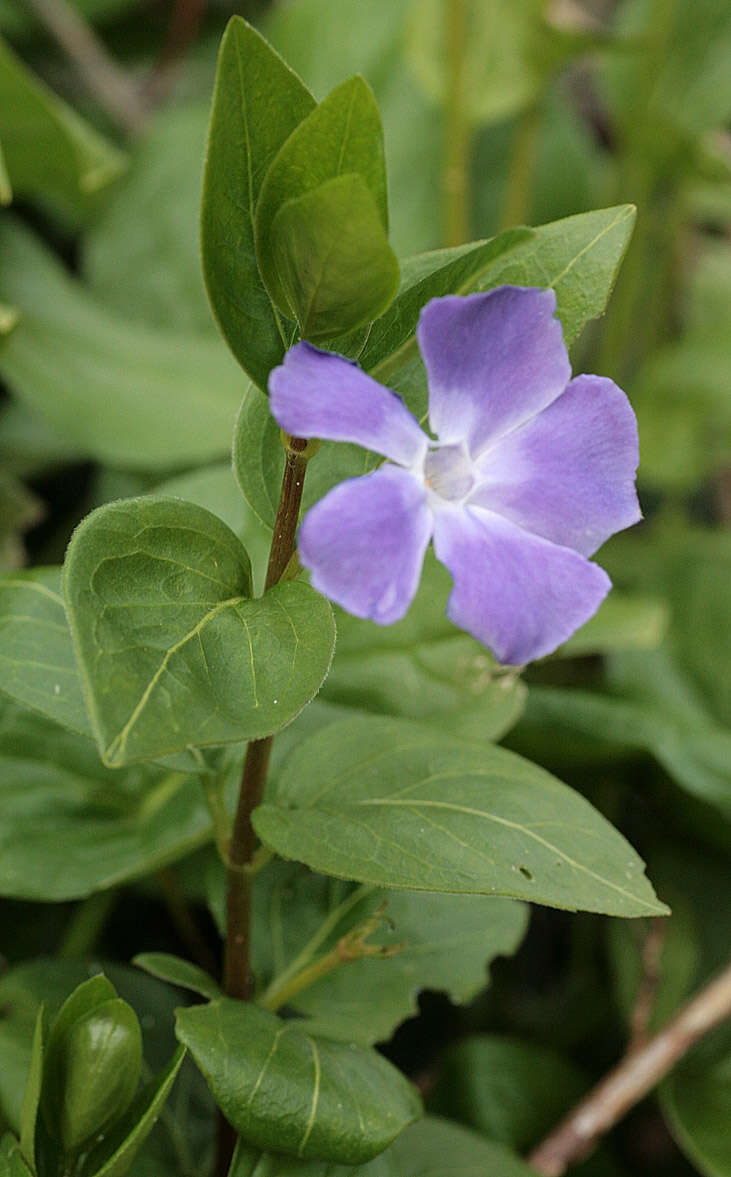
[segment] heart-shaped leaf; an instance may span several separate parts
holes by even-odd
[[[65,566],[64,591],[87,704],[103,760],[110,766],[167,755],[189,747],[221,744],[263,737],[286,725],[316,693],[329,667],[334,641],[334,624],[329,604],[305,584],[292,582],[273,587],[263,598],[252,599],[248,556],[236,536],[211,512],[179,500],[149,497],[112,503],[94,512],[80,525],[71,541]]]

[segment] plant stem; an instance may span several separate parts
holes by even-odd
[[[513,136],[510,160],[499,229],[504,230],[526,222],[530,213],[533,174],[539,137],[540,121],[540,111],[538,103],[534,103],[522,112],[517,119]]]
[[[249,966],[251,895],[252,876],[247,869],[256,849],[256,839],[251,820],[252,813],[260,801],[265,784],[273,736],[250,742],[247,750],[238,803],[227,858],[227,927],[223,987],[229,996],[244,1000],[250,998],[250,970]],[[265,591],[278,582],[292,558],[307,463],[312,449],[307,440],[285,436],[286,461],[266,576]]]
[[[446,24],[447,66],[447,88],[445,110],[445,123],[444,160],[442,186],[443,212],[443,245],[448,246],[460,245],[470,238],[470,164],[471,128],[466,99],[467,0],[444,0]]]
[[[145,116],[145,107],[135,84],[131,78],[114,60],[91,28],[67,0],[27,0],[29,6],[74,64],[81,80],[89,92],[115,121],[121,127],[130,135],[139,131]]]
[[[75,958],[87,956],[91,953],[117,899],[117,889],[109,889],[95,892],[77,906],[72,915],[56,955],[64,958]]]
[[[731,966],[729,966],[690,1000],[661,1032],[654,1036],[640,1048],[632,1051],[611,1071],[599,1083],[537,1147],[530,1155],[529,1162],[536,1171],[546,1177],[561,1177],[568,1167],[584,1158],[601,1137],[669,1072],[675,1063],[702,1037],[731,1014]]]

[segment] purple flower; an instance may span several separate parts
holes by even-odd
[[[428,542],[454,579],[446,615],[485,645],[505,664],[518,665],[552,652],[595,612],[611,586],[605,571],[587,559],[611,535],[641,518],[634,483],[638,452],[636,420],[625,394],[609,379],[587,375],[572,378],[552,290],[504,286],[485,294],[436,298],[421,310],[417,337],[429,384],[429,424],[438,440],[431,440],[399,398],[348,360],[299,342],[270,375],[271,409],[278,423],[292,435],[358,443],[389,460],[370,474],[340,483],[309,511],[300,529],[299,554],[315,588],[355,615],[388,625],[403,617],[415,595]]]

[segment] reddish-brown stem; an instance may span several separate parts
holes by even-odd
[[[650,1039],[641,1047],[631,1052],[613,1069],[600,1082],[537,1147],[529,1157],[529,1162],[537,1172],[547,1177],[559,1177],[571,1166],[585,1157],[601,1137],[607,1132],[666,1075],[677,1061],[702,1037],[731,1014],[731,965],[691,999],[661,1032]]]

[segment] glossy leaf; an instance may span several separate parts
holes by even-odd
[[[142,1041],[139,1023],[131,1007],[118,997],[102,1003],[74,1022],[56,1044],[56,1052],[48,1057],[47,1072],[52,1088],[56,1087],[56,1095],[49,1104],[48,1127],[67,1152],[72,1153],[87,1145],[100,1133],[107,1131],[128,1108],[138,1084],[142,1058]]]
[[[0,770],[4,779],[0,797],[0,894],[20,899],[57,901],[75,899],[158,870],[207,842],[211,835],[211,821],[198,777],[145,765],[126,769],[123,773],[103,767],[93,742],[59,728],[40,717],[4,704],[0,729]]]
[[[731,1116],[731,1033],[728,1021],[710,1034],[682,1060],[660,1088],[661,1105],[676,1142],[696,1169],[707,1177],[728,1177],[731,1172],[731,1144],[727,1127]]]
[[[177,1076],[185,1056],[185,1050],[181,1045],[162,1069],[136,1096],[124,1118],[89,1155],[84,1163],[84,1177],[122,1177],[129,1172],[141,1147],[154,1127]]]
[[[337,177],[295,199],[289,200],[280,206],[271,224],[272,254],[278,281],[304,338],[320,342],[367,324],[386,308],[396,294],[399,278],[398,262],[388,242],[375,202],[363,178],[359,174],[349,173]]]
[[[33,1177],[33,1172],[27,1165],[20,1151],[20,1144],[10,1133],[6,1133],[0,1140],[0,1177]]]
[[[312,1157],[354,1164],[369,1159],[382,1151],[401,1130],[420,1115],[420,1101],[414,1088],[379,1054],[351,1045],[309,1036],[295,1025],[254,1006],[224,998],[215,1002],[177,1011],[177,1033],[203,1072],[225,1117],[247,1141],[264,1149],[273,1148],[306,1159]]]
[[[436,726],[440,732],[468,739],[489,742],[497,740],[519,719],[527,692],[518,675],[502,673],[483,646],[454,627],[444,612],[451,585],[449,573],[429,555],[423,569],[420,587],[406,617],[392,626],[380,627],[336,610],[338,640],[333,665],[323,688],[322,699],[364,711],[415,719]]]
[[[113,766],[201,746],[238,742],[267,735],[288,723],[316,693],[330,665],[334,635],[331,607],[305,584],[290,582],[274,588],[263,598],[252,599],[248,556],[234,534],[210,512],[178,500],[149,497],[124,501],[98,509],[81,524],[70,543],[65,569],[64,590],[90,715],[104,761]],[[178,709],[187,717],[184,729],[178,719]]]
[[[582,798],[537,766],[500,748],[464,745],[409,722],[368,717],[333,724],[307,740],[285,766],[267,800],[254,814],[254,825],[262,841],[284,857],[293,858],[323,872],[391,887],[465,893],[500,894],[555,906],[629,916],[661,914],[667,909],[658,902],[643,872],[643,864],[624,838]]]
[[[16,196],[39,196],[61,202],[64,208],[76,211],[87,203],[89,196],[111,182],[125,168],[124,156],[85,122],[41,81],[32,74],[6,43],[0,40],[0,136],[8,178]]]
[[[211,119],[203,192],[201,234],[204,273],[211,304],[227,343],[242,366],[263,389],[270,369],[282,358],[288,336],[271,305],[259,273],[254,246],[254,213],[264,177],[281,146],[316,105],[309,91],[267,42],[240,17],[231,18],[221,45]]]
[[[5,217],[0,232],[3,267],[0,276],[0,300],[16,305],[23,315],[0,349],[0,371],[12,391],[63,440],[72,441],[81,453],[117,466],[134,469],[163,469],[216,458],[228,453],[234,419],[244,387],[240,372],[212,333],[192,334],[125,321],[90,295],[78,281],[67,274],[43,244],[17,222]]]
[[[466,1128],[435,1116],[428,1116],[402,1133],[391,1148],[400,1177],[476,1177],[488,1174],[492,1177],[531,1177],[534,1171],[503,1144],[489,1140]]]
[[[489,963],[497,956],[515,952],[526,930],[527,910],[515,902],[472,896],[430,895],[352,887],[311,873],[288,863],[274,862],[257,876],[254,894],[255,927],[253,964],[261,984],[262,1000],[266,1000],[265,982],[273,981],[273,993],[281,973],[305,966],[331,949],[350,930],[381,913],[366,943],[398,950],[388,958],[368,957],[343,963],[314,984],[293,995],[285,1004],[315,1020],[327,1035],[365,1045],[389,1039],[401,1021],[418,1013],[417,994],[424,989],[444,991],[456,1002],[467,1003],[487,984]]]
[[[215,999],[221,995],[221,991],[215,980],[199,966],[168,953],[146,952],[134,957],[132,963],[155,977],[196,993],[211,1000]]]

